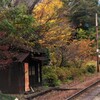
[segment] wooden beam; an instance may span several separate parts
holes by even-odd
[[[29,64],[28,63],[24,63],[25,73],[25,90],[26,92],[30,91],[29,82]]]

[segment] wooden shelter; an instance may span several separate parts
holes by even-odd
[[[0,89],[2,92],[9,93],[19,93],[27,91],[30,91],[30,88],[33,87],[37,86],[42,84],[42,64],[46,59],[45,57],[39,56],[42,54],[38,54],[37,56],[32,57],[32,54],[34,53],[22,53],[24,54],[20,54],[17,59],[18,60],[13,61],[9,60],[5,61],[7,60],[2,61],[0,65]]]
[[[8,45],[0,45],[0,91],[4,93],[21,93],[25,92],[30,91],[31,88],[42,84],[42,67],[44,64],[44,62],[48,60],[45,54],[46,53],[41,51],[35,50],[31,51],[23,50],[18,51],[12,50],[12,48]]]

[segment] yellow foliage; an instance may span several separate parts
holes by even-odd
[[[33,12],[35,16],[36,20],[37,18],[39,23],[40,22],[42,24],[46,22],[49,18],[55,15],[57,10],[62,7],[63,3],[59,0],[44,0],[36,6]],[[54,21],[53,19],[52,22]]]
[[[58,47],[65,45],[66,45],[66,44],[68,41],[70,37],[71,31],[71,30],[68,23],[69,23],[66,17],[64,16],[63,15],[63,10],[61,10],[63,6],[63,4],[61,0],[43,0],[42,2],[37,5],[33,11],[33,14],[37,21],[38,25],[41,25],[42,27],[42,29],[40,33],[42,37],[39,41],[39,43],[47,47],[51,48],[55,46],[60,46]],[[46,28],[49,27],[48,29]]]

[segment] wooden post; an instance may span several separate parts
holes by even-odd
[[[25,89],[26,93],[28,91],[30,91],[29,82],[29,67],[28,63],[24,63],[25,75]]]
[[[97,72],[99,72],[99,58],[98,55],[99,57],[99,52],[98,39],[99,39],[98,32],[98,17],[96,12],[96,47],[97,51],[96,49],[97,57]]]
[[[35,84],[38,84],[38,76],[39,78],[38,71],[38,63],[36,63],[35,66]]]
[[[42,60],[40,63],[40,82],[42,86]]]

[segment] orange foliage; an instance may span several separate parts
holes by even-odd
[[[66,49],[65,52],[66,50],[65,57],[66,55],[66,60],[74,64],[74,66],[79,67],[83,66],[82,65],[82,63],[86,62],[84,61],[92,60],[93,55],[95,51],[95,48],[93,47],[94,41],[90,41],[88,38],[88,40],[86,39],[82,39],[84,40],[77,41],[77,40],[72,42],[69,46],[68,45]]]
[[[88,57],[90,57],[94,50],[95,49],[91,46],[94,42],[94,40],[90,41],[91,40],[82,40],[78,42],[79,46],[79,52],[80,56],[83,56],[87,58]]]
[[[88,58],[88,60],[90,56],[91,58],[91,53],[92,55],[94,51],[94,47],[91,45],[94,44],[94,41],[92,41],[88,39],[89,40],[85,39],[81,39],[83,40],[77,41],[77,40],[72,42],[69,46],[68,49],[70,50],[67,50],[71,52],[69,53],[73,52],[71,53],[76,55],[72,55],[75,56],[74,59],[77,58],[84,60]]]

